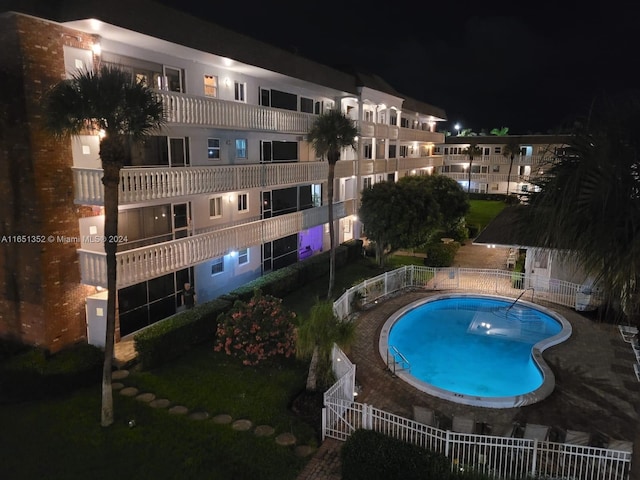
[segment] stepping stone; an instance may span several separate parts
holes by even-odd
[[[149,403],[155,399],[155,394],[151,393],[143,393],[136,396],[136,400],[146,403]]]
[[[224,414],[220,414],[213,417],[213,422],[217,424],[228,424],[232,422],[232,418],[230,415]]]
[[[122,389],[121,388],[120,393],[121,395],[131,397],[138,395],[139,391],[137,388],[133,387],[126,387]]]
[[[170,405],[170,401],[167,399],[154,399],[148,404],[153,408],[166,408]]]
[[[112,383],[112,390],[116,391],[120,390],[124,388],[124,384],[117,382],[116,383]]]
[[[128,370],[117,370],[112,372],[112,380],[121,380],[126,378],[130,375]]]
[[[177,405],[172,407],[168,410],[170,414],[180,415],[184,415],[188,413],[188,408],[184,406]]]
[[[274,428],[268,425],[260,425],[256,427],[254,432],[256,436],[265,437],[270,436],[274,434],[275,430]]]
[[[308,445],[301,445],[296,447],[294,451],[296,456],[301,457],[306,457],[313,453],[315,449],[315,448]]]
[[[290,446],[296,444],[296,440],[295,436],[291,433],[286,432],[277,436],[275,440],[278,445],[286,446]]]
[[[189,415],[189,419],[190,418],[194,420],[204,420],[208,418],[209,418],[209,412],[200,411],[198,412],[194,412]]]
[[[232,427],[234,430],[241,431],[245,431],[249,430],[252,426],[252,422],[249,420],[245,419],[241,419],[234,422],[233,421]]]

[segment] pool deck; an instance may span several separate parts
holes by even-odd
[[[392,313],[415,300],[445,292],[413,291],[387,299],[361,313],[357,320],[356,341],[347,356],[356,364],[356,379],[361,388],[357,401],[412,419],[413,405],[429,407],[440,417],[441,427],[446,428],[453,415],[473,416],[477,422],[489,424],[532,423],[548,425],[554,429],[568,429],[585,431],[603,439],[607,437],[635,442],[631,478],[640,480],[640,387],[633,370],[634,355],[630,345],[622,340],[616,326],[595,321],[567,308],[540,303],[562,315],[572,324],[573,333],[570,339],[545,351],[543,357],[555,374],[556,388],[550,396],[538,403],[520,408],[498,409],[467,406],[431,396],[416,389],[393,375],[387,370],[378,350],[378,338],[383,324]],[[333,440],[326,440],[313,459],[297,480],[339,479],[339,449],[343,443]],[[468,244],[462,247],[456,257],[455,266],[473,268],[489,268],[504,269],[507,255],[506,251]]]

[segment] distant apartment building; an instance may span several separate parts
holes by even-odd
[[[0,103],[0,198],[1,225],[0,336],[56,351],[79,341],[103,346],[106,309],[106,261],[100,238],[104,230],[103,189],[98,135],[82,135],[65,142],[52,136],[43,129],[41,101],[49,87],[79,71],[112,64],[130,73],[132,79],[152,87],[163,103],[167,120],[163,129],[136,146],[120,176],[117,317],[117,339],[175,314],[180,309],[183,284],[192,283],[200,303],[210,300],[260,276],[328,249],[327,164],[312,149],[305,136],[319,114],[337,108],[355,120],[359,131],[358,150],[344,150],[336,168],[334,211],[338,243],[359,236],[358,205],[360,192],[375,183],[417,173],[432,173],[443,168],[435,146],[445,144],[443,134],[435,132],[437,123],[447,119],[443,110],[399,94],[379,77],[336,70],[149,1],[117,2],[62,1],[63,10],[39,1],[33,9],[21,6],[0,14],[0,70],[5,86]]]
[[[463,189],[475,193],[504,194],[523,195],[535,189],[535,180],[544,175],[550,161],[563,153],[569,142],[569,135],[512,135],[500,136],[493,135],[489,136],[448,136],[446,142],[433,147],[433,154],[441,159],[441,165],[437,168],[437,172],[452,178],[459,182]],[[473,156],[469,155],[469,148],[472,144],[478,148]],[[509,143],[516,147],[510,149]]]

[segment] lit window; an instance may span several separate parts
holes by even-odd
[[[225,258],[221,257],[213,260],[211,268],[211,276],[216,275],[224,272],[224,259]]]
[[[247,140],[245,139],[237,139],[235,140],[236,148],[236,158],[247,158]]]
[[[238,256],[238,264],[241,265],[247,264],[249,261],[249,253],[248,249],[244,249],[239,251]]]
[[[236,101],[244,102],[246,101],[245,94],[246,85],[243,83],[235,82],[234,87],[235,91],[235,95],[234,97]]]
[[[217,197],[210,198],[209,206],[210,212],[210,218],[217,218],[222,217],[222,197],[219,196]]]
[[[244,193],[245,194],[239,194],[238,197],[238,210],[239,212],[243,212],[248,211],[248,194]]]
[[[219,139],[209,138],[208,141],[208,146],[207,155],[208,159],[219,159],[220,157],[220,141]]]
[[[218,89],[218,80],[216,76],[204,75],[204,95],[208,97],[217,97]]]

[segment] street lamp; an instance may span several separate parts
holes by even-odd
[[[458,123],[457,122],[454,126],[455,129],[457,133],[458,136],[461,128],[461,125]]]

